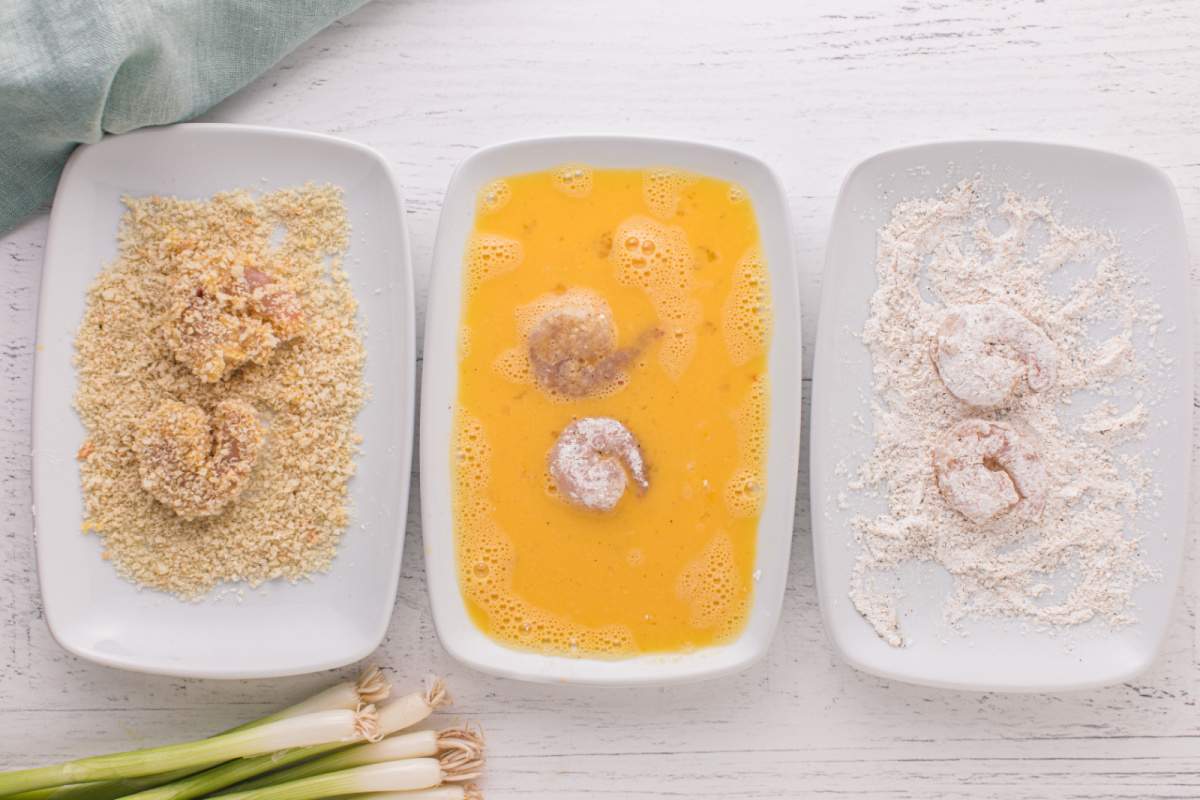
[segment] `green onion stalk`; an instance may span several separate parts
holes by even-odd
[[[170,783],[125,796],[125,800],[190,800],[212,794],[226,788],[261,775],[351,746],[356,742],[331,740],[309,746],[302,746],[282,752],[266,751],[261,755],[239,758]],[[370,736],[364,736],[358,741],[375,741],[416,724],[427,718],[435,709],[449,701],[441,679],[433,679],[425,692],[415,692],[396,699],[373,709],[373,730]]]
[[[395,792],[430,789],[446,783],[466,782],[478,778],[482,765],[482,757],[469,761],[422,757],[361,766],[245,791],[224,795],[225,800],[323,800],[327,798],[370,793]]]
[[[483,796],[479,789],[472,784],[448,783],[440,786],[426,789],[392,792],[383,792],[355,795],[354,800],[483,800]]]
[[[259,719],[227,730],[222,733],[231,733],[268,723],[319,711],[342,709],[355,710],[361,706],[379,703],[389,697],[392,687],[383,671],[376,666],[370,666],[354,681],[346,681],[328,688],[298,703]],[[56,786],[22,792],[5,797],[5,800],[112,800],[179,780],[213,765],[208,764],[197,768],[191,767],[135,778],[126,778]]]
[[[387,697],[391,687],[380,670],[371,667],[358,681],[336,685],[294,706],[201,741],[83,759],[54,766],[0,773],[0,795],[13,795],[9,800],[106,800],[185,778],[199,771],[234,758],[335,741],[349,743],[375,737],[375,711],[371,701]]]
[[[264,787],[358,766],[417,757],[439,756],[444,765],[454,766],[481,760],[484,746],[482,734],[472,727],[461,727],[441,731],[423,730],[391,737],[378,742],[355,745],[237,785],[231,791],[240,792]]]

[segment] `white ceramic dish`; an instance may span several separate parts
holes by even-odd
[[[39,571],[47,620],[54,637],[70,652],[105,664],[140,671],[195,677],[243,678],[305,673],[340,666],[365,657],[380,644],[392,612],[401,559],[411,461],[415,352],[412,276],[401,198],[385,160],[367,147],[326,136],[237,125],[187,124],[112,137],[76,151],[63,173],[52,211],[41,288],[33,413],[34,487]],[[239,187],[262,192],[309,182],[330,182],[343,188],[352,231],[346,267],[368,331],[366,375],[373,391],[356,424],[365,437],[351,489],[353,517],[330,573],[299,584],[273,583],[237,595],[217,589],[204,601],[189,603],[124,582],[100,557],[100,539],[81,535],[82,505],[75,455],[85,432],[71,405],[77,382],[71,365],[73,336],[84,310],[84,292],[102,266],[115,258],[121,195],[161,194],[199,198]]]
[[[1149,665],[1162,642],[1179,579],[1187,521],[1192,396],[1191,293],[1182,214],[1173,188],[1163,172],[1130,158],[1074,147],[1014,142],[962,142],[921,146],[891,151],[866,160],[850,173],[839,196],[828,246],[814,376],[811,448],[813,529],[818,584],[825,623],[836,647],[853,666],[885,677],[938,686],[982,690],[1047,691],[1082,688],[1126,680]],[[850,517],[877,509],[854,493],[849,507],[840,507],[837,498],[847,480],[834,474],[838,462],[857,464],[871,449],[871,366],[869,354],[858,338],[868,314],[868,302],[877,285],[874,266],[877,231],[900,199],[933,195],[945,185],[977,174],[994,186],[1007,186],[1028,195],[1050,195],[1061,218],[1070,224],[1109,228],[1118,236],[1132,267],[1144,273],[1165,317],[1158,340],[1179,366],[1168,387],[1167,399],[1152,411],[1164,424],[1152,428],[1142,444],[1164,497],[1145,523],[1144,556],[1163,576],[1135,591],[1137,624],[1113,630],[1099,621],[1057,634],[1035,631],[1015,621],[982,620],[968,625],[966,637],[947,630],[940,614],[947,585],[939,569],[923,567],[904,572],[907,594],[900,608],[901,624],[914,644],[901,650],[885,644],[856,612],[848,596],[850,573],[857,552],[849,529]]]
[[[779,181],[768,167],[756,159],[732,150],[694,143],[640,138],[587,136],[522,141],[479,150],[458,167],[449,184],[438,231],[426,330],[421,416],[421,495],[425,552],[434,619],[443,645],[457,659],[481,671],[525,680],[621,685],[670,683],[716,676],[743,668],[766,652],[779,616],[786,579],[793,525],[800,425],[800,325],[797,287],[786,203]],[[451,420],[457,392],[456,350],[461,307],[464,248],[474,220],[477,191],[488,182],[505,176],[546,169],[573,161],[600,167],[676,167],[732,181],[745,187],[755,207],[770,274],[775,325],[769,357],[771,400],[767,496],[759,528],[757,562],[760,573],[750,618],[743,634],[732,643],[687,654],[608,660],[551,656],[508,648],[485,636],[469,619],[457,582],[451,506]]]

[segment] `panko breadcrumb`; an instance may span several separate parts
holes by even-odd
[[[103,536],[105,557],[135,583],[189,598],[200,597],[221,581],[244,581],[253,586],[275,578],[294,580],[328,568],[348,519],[347,489],[357,445],[352,423],[363,402],[364,347],[356,322],[357,307],[340,260],[348,241],[348,226],[339,188],[308,185],[255,198],[245,191],[222,193],[205,202],[155,196],[124,199],[127,209],[119,230],[120,257],[102,271],[88,292],[86,312],[76,338],[77,409],[89,434],[79,450],[85,505],[84,529]],[[176,358],[161,325],[177,300],[178,281],[191,264],[228,260],[232,254],[250,264],[264,264],[299,297],[305,326],[298,337],[279,344],[269,359],[247,363],[216,381],[204,380]],[[220,402],[234,399],[253,406],[265,428],[257,459],[239,496],[214,516],[185,519],[142,487],[136,438],[148,418],[168,400],[213,412]],[[282,242],[272,245],[275,230],[282,229]]]

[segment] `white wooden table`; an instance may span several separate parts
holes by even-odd
[[[478,146],[504,139],[562,132],[639,132],[704,139],[752,150],[780,169],[790,198],[804,297],[806,355],[815,329],[825,236],[839,182],[854,162],[884,148],[938,138],[1015,137],[1087,144],[1131,154],[1164,167],[1180,190],[1194,254],[1200,251],[1200,6],[1193,2],[1033,2],[922,3],[780,2],[565,3],[543,0],[529,3],[379,2],[334,25],[203,119],[320,130],[370,144],[388,157],[407,195],[422,314],[440,199],[453,165]],[[1032,696],[955,693],[894,684],[855,672],[830,652],[817,607],[809,536],[806,467],[803,471],[785,616],[767,660],[737,677],[691,687],[619,691],[533,686],[487,678],[457,666],[442,652],[430,623],[415,490],[394,624],[378,657],[403,685],[432,670],[448,675],[462,716],[483,722],[492,744],[487,796],[577,798],[983,797],[1200,798],[1200,651],[1198,554],[1193,544],[1167,646],[1152,670],[1134,682],[1094,692]],[[199,736],[301,697],[335,676],[230,683],[149,677],[98,667],[66,655],[52,640],[42,619],[31,534],[29,406],[34,326],[46,217],[40,214],[0,242],[0,768]]]

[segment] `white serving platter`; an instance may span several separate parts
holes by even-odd
[[[854,667],[886,677],[934,686],[978,690],[1045,691],[1086,688],[1127,680],[1150,665],[1164,638],[1179,580],[1186,535],[1191,448],[1192,362],[1189,268],[1182,214],[1175,192],[1164,173],[1140,161],[1094,150],[1057,145],[1011,142],[961,142],[910,147],[883,153],[860,164],[848,175],[838,199],[828,245],[815,364],[812,412],[811,491],[816,572],[824,620],[835,647]],[[857,549],[849,523],[853,515],[884,510],[876,501],[848,492],[849,503],[838,503],[849,478],[834,473],[840,462],[854,467],[871,451],[871,359],[859,338],[877,282],[875,272],[876,233],[901,199],[932,196],[941,188],[978,174],[992,187],[1007,187],[1029,196],[1049,196],[1064,223],[1111,230],[1120,240],[1131,268],[1148,279],[1148,289],[1165,316],[1157,340],[1178,367],[1164,381],[1165,400],[1152,408],[1147,439],[1137,445],[1146,455],[1162,497],[1138,521],[1148,533],[1140,545],[1145,559],[1162,576],[1135,590],[1137,623],[1113,629],[1099,620],[1064,631],[1039,630],[1019,621],[984,619],[967,623],[965,635],[944,624],[942,610],[948,584],[944,571],[929,565],[912,565],[901,572],[906,593],[899,608],[901,625],[912,645],[895,649],[879,638],[854,608],[847,594]]]
[[[427,316],[421,408],[421,497],[424,544],[434,620],[442,643],[453,657],[481,671],[524,680],[616,685],[664,684],[717,676],[742,669],[766,652],[780,615],[793,528],[800,428],[801,342],[799,299],[786,201],[778,178],[764,163],[740,152],[699,143],[630,137],[576,136],[522,141],[481,149],[462,163],[451,178],[441,216],[434,253],[433,278]],[[745,188],[755,207],[771,283],[774,327],[769,355],[771,403],[766,501],[759,526],[757,554],[758,575],[750,617],[743,633],[731,643],[676,656],[650,655],[614,660],[554,656],[509,648],[487,637],[471,622],[458,586],[451,504],[451,429],[457,389],[457,343],[462,296],[463,256],[474,218],[478,191],[491,180],[572,162],[603,168],[675,167],[735,182]]]
[[[238,125],[184,124],[108,138],[77,150],[65,167],[52,210],[41,288],[33,406],[33,477],[39,573],[47,621],[56,640],[72,653],[113,667],[191,677],[244,678],[298,674],[340,666],[368,656],[381,642],[391,616],[400,568],[410,471],[414,407],[415,329],[411,266],[401,198],[386,161],[373,150],[351,142],[309,133]],[[345,264],[365,327],[368,356],[364,375],[372,392],[355,425],[364,440],[351,485],[352,519],[330,572],[299,583],[274,582],[242,591],[218,589],[199,602],[187,602],[125,582],[100,556],[101,539],[81,534],[82,503],[76,453],[86,434],[71,404],[77,385],[72,365],[73,337],[84,311],[85,290],[101,268],[117,256],[116,235],[123,195],[162,194],[198,199],[239,187],[260,193],[310,182],[340,185],[353,231]]]

